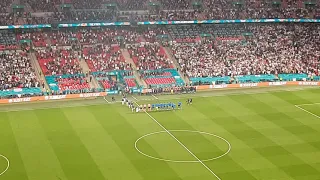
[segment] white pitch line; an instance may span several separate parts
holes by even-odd
[[[199,162],[195,160],[191,161],[185,160],[187,161],[179,160],[174,160],[159,158],[149,155],[141,151],[138,147],[138,145],[137,145],[140,140],[148,136],[161,133],[166,133],[166,131],[157,131],[159,132],[155,132],[147,134],[146,134],[137,139],[135,143],[135,147],[138,152],[147,157],[158,160],[162,161],[178,163],[197,163]],[[228,150],[223,154],[219,156],[203,160],[200,161],[205,162],[215,160],[221,158],[226,155],[231,151],[231,144],[225,139],[224,138],[217,135],[205,132],[188,130],[169,130],[167,131],[174,132],[187,132],[203,134],[213,136],[222,140],[228,144]]]
[[[221,180],[210,168],[206,165],[193,153],[181,142],[169,131],[161,124],[152,116],[146,111],[144,110],[145,113],[155,122],[166,132],[174,139],[186,150],[200,163],[211,173],[219,180]],[[137,102],[133,102],[138,106],[140,106]]]
[[[320,116],[317,115],[309,111],[305,110],[305,109],[300,107],[299,105],[296,105],[294,106],[305,112],[311,115],[320,119]]]
[[[5,170],[4,171],[0,173],[0,176],[4,174],[9,168],[10,167],[10,163],[9,159],[5,156],[0,154],[0,157],[4,158],[7,162],[7,166]]]
[[[299,104],[294,106],[307,106],[320,104],[320,103],[310,103],[308,104]]]
[[[153,97],[158,100],[159,98],[152,94],[152,98]]]
[[[105,98],[107,96],[104,96],[103,98],[107,103],[111,103]]]
[[[135,97],[133,95],[132,98],[136,100],[137,101],[139,100]]]

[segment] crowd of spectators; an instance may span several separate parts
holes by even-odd
[[[69,4],[72,4],[73,5],[75,9],[97,9],[101,8],[103,3],[104,3],[104,1],[98,0],[89,0],[91,1],[85,0],[71,0]]]
[[[284,0],[278,3],[263,1],[247,0],[236,2],[232,0],[205,0],[201,1],[181,0],[162,0],[154,2],[150,2],[141,0],[118,0],[114,1],[106,0],[102,1],[98,0],[75,0],[71,1],[65,0],[22,0],[21,5],[30,5],[31,8],[25,8],[27,14],[32,13],[24,19],[26,24],[38,24],[62,22],[82,22],[121,21],[125,16],[127,20],[143,21],[166,20],[193,20],[216,19],[253,19],[276,18],[320,18],[319,2],[310,0],[315,4],[309,5],[305,5],[303,0]],[[12,15],[1,15],[0,25],[7,25],[19,22],[13,20]],[[135,13],[130,13],[126,16],[119,10],[143,10],[147,10],[142,16]],[[6,12],[12,0],[5,0],[0,3],[0,8],[1,12]],[[47,14],[42,17],[30,15],[35,12],[51,12],[51,14]],[[109,8],[104,5],[115,3],[118,7]],[[72,5],[67,8],[60,8],[62,3]],[[153,6],[159,7],[155,11]],[[148,3],[154,3],[155,5],[151,6]]]
[[[75,11],[67,11],[55,12],[53,16],[54,19],[60,22],[94,22],[109,21],[113,21],[117,20],[115,18],[116,12],[113,10],[93,10],[89,11],[85,10],[79,10]]]
[[[116,0],[117,4],[121,10],[138,10],[147,9],[148,5],[148,2],[150,1],[140,0]]]
[[[100,45],[95,45],[97,46],[84,48],[82,52],[83,53],[83,57],[84,59],[87,63],[92,72],[103,72],[115,70],[128,70],[132,69],[130,64],[126,63],[126,62],[120,50],[120,46]]]
[[[28,5],[32,8],[33,12],[50,12],[57,11],[57,7],[55,6],[59,6],[61,3],[61,1],[59,0],[20,0],[20,3],[24,5]]]
[[[286,24],[278,25],[251,25],[246,28],[254,36],[244,37],[242,41],[234,39],[223,41],[215,39],[209,39],[203,40],[197,43],[173,43],[172,48],[173,52],[181,67],[183,72],[190,77],[212,77],[267,74],[294,73],[318,74],[320,68],[319,64],[320,56],[320,27],[316,25]]]
[[[77,37],[77,33],[73,31],[55,31],[49,34],[49,38],[51,39],[51,44],[54,45],[69,46],[73,44],[78,40]]]
[[[168,20],[172,21],[183,20],[202,20],[203,18],[202,11],[200,10],[171,10],[167,11],[160,11],[158,19],[155,20]]]
[[[196,20],[215,19],[213,20],[228,19],[250,19],[283,18],[319,18],[319,13],[316,13],[316,9],[298,8],[239,8],[229,8],[231,9],[223,8],[219,8],[214,7],[205,9],[185,10],[178,10],[164,11],[160,11],[159,15],[154,18],[148,20],[150,20]],[[147,20],[149,19],[142,19]]]
[[[173,75],[169,72],[167,72],[162,69],[159,70],[153,71],[144,71],[140,73],[143,77],[156,76],[165,76],[169,77]]]
[[[53,22],[53,17],[49,15],[44,17],[42,16],[27,16],[23,18],[25,23],[28,24],[49,24]]]
[[[196,91],[196,87],[190,86],[176,86],[172,87],[158,87],[150,88],[148,92],[147,93],[148,95],[157,94],[184,94],[195,93]]]
[[[166,29],[161,27],[156,27],[158,28],[149,28],[145,30],[143,36],[146,42],[150,42],[153,43],[157,41],[158,40],[160,40],[156,38],[159,36],[167,36],[168,34]]]
[[[129,45],[128,48],[130,55],[136,65],[138,70],[148,70],[161,69],[172,68],[172,64],[173,64],[172,60],[169,59],[163,48],[159,43],[155,42],[154,43],[146,42],[148,43],[144,43]]]
[[[27,53],[14,51],[14,52],[1,53],[0,56],[0,90],[7,90],[17,88],[24,88],[39,87],[40,85],[39,81],[38,81],[34,70],[31,65],[30,60],[27,55]]]
[[[12,2],[12,0],[1,0],[0,3],[0,13],[4,13],[7,12],[8,8]]]
[[[12,13],[8,14],[1,14],[0,12],[0,23],[1,27],[3,25],[13,25],[17,23],[17,17],[16,19]]]
[[[123,45],[136,43],[138,40],[139,35],[135,30],[128,28],[111,29],[109,28],[102,28],[100,29],[83,29],[78,31],[76,36],[79,40],[81,44],[95,44],[99,43],[108,44],[119,44],[123,43]]]
[[[163,9],[171,10],[175,10],[188,9],[192,9],[192,2],[194,1],[188,0],[159,0],[160,4],[165,8]]]
[[[36,55],[38,59],[40,66],[42,70],[45,75],[58,75],[69,74],[74,75],[79,74],[83,74],[82,68],[80,66],[78,58],[78,55],[76,54],[71,50],[56,49],[56,50],[51,49],[49,50],[39,49],[41,50],[37,50]]]
[[[39,32],[25,32],[27,33],[22,33],[17,35],[17,39],[18,41],[23,40],[31,40],[34,46],[37,47],[47,47],[48,45],[46,39],[47,41],[48,35],[47,33]]]

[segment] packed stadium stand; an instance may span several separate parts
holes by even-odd
[[[42,94],[41,92],[39,80],[37,78],[34,70],[31,65],[30,59],[26,53],[21,51],[11,51],[9,52],[3,52],[0,56],[0,96],[5,97],[22,97],[18,94],[22,93],[26,95],[38,95]]]
[[[52,0],[24,0],[12,7],[12,1],[5,0],[0,4],[1,12],[6,12],[9,14],[2,14],[0,24],[15,24],[21,20],[28,22],[28,24],[37,24],[59,22],[87,22],[118,21],[122,19],[142,21],[153,20],[193,20],[216,19],[249,19],[272,18],[319,18],[319,2],[315,0],[288,0],[276,1],[254,0],[244,0],[240,1],[228,0],[205,0],[201,1],[179,0],[165,0],[148,2],[139,0],[132,1],[126,0],[106,1],[66,0],[68,1]],[[135,10],[141,10],[145,10],[136,14]],[[39,12],[50,12],[43,14],[35,14]]]
[[[319,24],[320,12],[320,2],[315,0],[284,0],[280,1],[250,0],[235,1],[231,0],[205,0],[201,1],[179,0],[162,0],[149,2],[138,0],[133,1],[125,0],[108,1],[66,0],[23,0],[19,1],[3,0],[0,4],[0,46],[1,62],[0,71],[2,75],[0,96],[11,97],[18,95],[40,95],[44,87],[36,75],[39,71],[48,85],[47,93],[74,93],[92,90],[91,80],[96,81],[102,91],[119,90],[123,88],[136,88],[182,86],[186,85],[213,84],[242,83],[258,82],[319,80],[320,42],[320,28]],[[35,69],[36,65],[30,63],[34,54],[39,70]],[[139,21],[156,21],[161,20],[160,22],[139,23]],[[284,22],[276,18],[291,18]],[[309,18],[304,21],[300,18]]]
[[[80,65],[79,60],[76,53],[71,50],[59,49],[54,50],[54,49],[41,49],[36,52],[36,56],[39,64],[43,73],[47,77],[45,78],[50,88],[50,90],[56,93],[67,93],[65,92],[73,93],[78,92],[82,90],[88,91],[90,88],[89,84],[85,77],[83,70]]]
[[[308,74],[310,76],[318,73],[319,63],[319,37],[319,26],[311,24],[307,25],[292,24],[278,25],[250,25],[237,29],[235,25],[231,30],[229,25],[225,28],[213,26],[210,27],[212,38],[199,39],[197,42],[182,43],[178,41],[172,45],[172,50],[182,69],[190,78],[197,82],[201,81],[200,77],[204,77],[203,82],[208,82],[208,77],[221,77],[228,76],[232,77],[234,81],[243,82],[272,81],[277,79],[276,75],[286,73]],[[186,28],[183,34],[191,34],[190,38],[187,36],[177,39],[194,39],[202,33],[208,33],[208,27],[204,26],[202,30],[198,29],[196,32],[192,27],[188,33]],[[258,78],[251,75],[264,75],[267,74],[271,76],[261,76]]]

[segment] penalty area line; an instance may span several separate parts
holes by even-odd
[[[201,164],[213,175],[219,180],[222,180],[206,165],[192,152],[180,141],[169,131],[160,123],[152,116],[147,112],[148,111],[142,110],[157,124],[167,133],[175,140],[187,151]],[[140,106],[137,102],[133,102],[138,106]]]

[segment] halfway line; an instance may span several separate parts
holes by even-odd
[[[152,116],[146,111],[144,110],[145,113],[155,122],[165,131],[174,139],[186,150],[200,163],[211,173],[219,180],[222,180],[207,166],[193,153],[181,142],[170,132],[161,124]],[[137,102],[133,102],[137,105],[140,106]]]
[[[305,109],[300,107],[299,105],[296,105],[294,106],[305,112],[311,115],[320,119],[320,116],[317,115],[309,111],[305,110]]]

